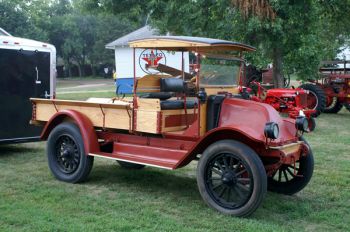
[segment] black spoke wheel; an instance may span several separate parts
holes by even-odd
[[[47,144],[47,151],[48,161],[49,167],[53,175],[58,179],[62,181],[74,183],[81,182],[85,180],[90,172],[93,164],[94,156],[88,156],[85,152],[83,140],[78,127],[73,123],[66,122],[59,125],[53,129],[49,136]]]
[[[203,154],[198,164],[197,173],[197,181],[200,193],[204,201],[211,207],[225,214],[237,216],[247,216],[254,212],[261,203],[266,192],[266,173],[263,164],[255,152],[245,145],[239,142],[231,140],[224,140],[215,143],[208,147]]]
[[[271,177],[268,177],[268,190],[270,191],[287,195],[291,195],[296,193],[302,190],[309,182],[312,176],[314,167],[314,161],[312,152],[310,146],[307,144],[309,147],[309,152],[306,156],[302,156],[297,162],[296,160],[296,165],[290,165],[284,164],[274,173],[273,173]]]
[[[78,167],[80,162],[80,152],[79,147],[76,143],[76,142],[72,136],[68,134],[63,134],[58,137],[58,138],[55,145],[56,151],[55,153],[57,161],[57,165],[60,170],[65,173],[68,174],[72,173],[77,170]]]

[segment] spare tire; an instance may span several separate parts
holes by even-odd
[[[302,84],[302,85],[298,87],[309,91],[309,93],[307,99],[307,104],[309,109],[312,109],[317,111],[311,116],[315,117],[319,116],[326,106],[326,97],[325,93],[321,87],[317,85],[309,83]]]

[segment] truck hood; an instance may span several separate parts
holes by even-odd
[[[273,144],[279,145],[291,142],[298,140],[296,136],[297,131],[295,127],[295,120],[287,118],[282,118],[276,110],[271,106],[267,104],[246,100],[234,98],[228,98],[223,101],[221,108],[219,122],[219,127],[229,127],[244,134],[250,138],[257,141],[266,143],[266,138],[264,132],[265,124],[269,122],[274,122],[278,124],[280,132],[278,139],[272,141]]]

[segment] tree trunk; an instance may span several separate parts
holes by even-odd
[[[284,87],[283,72],[283,62],[282,49],[278,48],[273,48],[273,73],[274,87],[277,88],[282,88]]]
[[[68,57],[66,62],[67,66],[67,71],[66,72],[68,76],[66,77],[71,77],[72,76],[71,69],[70,60]]]
[[[79,77],[82,77],[82,68],[80,63],[78,63],[78,69]]]

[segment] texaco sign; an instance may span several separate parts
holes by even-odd
[[[143,51],[142,51],[139,57],[139,66],[145,73],[152,74],[160,72],[156,70],[155,69],[159,63],[166,65],[166,57],[164,52],[160,50],[147,49]]]

